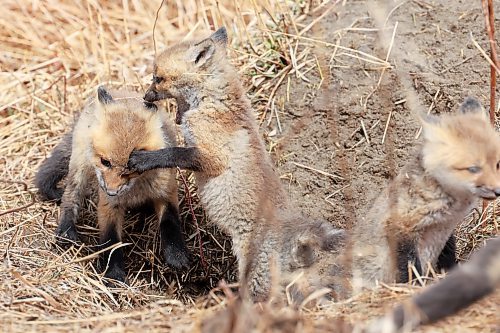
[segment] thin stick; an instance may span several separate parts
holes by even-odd
[[[291,162],[295,165],[302,168],[313,171],[318,173],[335,179],[339,179],[343,180],[344,178],[340,176],[335,175],[324,171],[307,166],[296,162]]]
[[[388,116],[384,131],[383,136],[381,143],[384,144],[386,136],[390,121],[392,115],[392,111],[390,111]]]
[[[488,56],[484,50],[477,42],[474,38],[472,34],[472,32],[470,32],[470,34],[471,40],[473,44],[479,51],[490,65],[492,67],[496,70],[497,73],[500,73],[500,68],[495,64],[493,62]]]
[[[153,35],[153,41],[154,55],[156,59],[156,57],[157,51],[155,35],[156,26],[159,15],[159,13],[163,5],[165,0],[162,0],[162,1],[157,11],[156,12],[155,21],[154,21],[152,37]]]
[[[484,13],[486,29],[488,34],[490,47],[490,58],[492,63],[496,66],[490,65],[490,109],[489,111],[490,121],[494,126],[495,120],[495,106],[496,80],[496,69],[498,65],[496,47],[494,37],[494,11],[493,7],[492,0],[482,0],[483,13]],[[483,200],[483,211],[485,211],[487,207],[488,203],[486,200]],[[485,226],[485,221],[483,221],[483,226]]]
[[[177,168],[178,171],[185,188],[186,197],[188,205],[190,209],[191,214],[197,230],[197,238],[199,242],[199,250],[201,263],[205,271],[206,273],[207,271],[207,264],[203,253],[203,249],[200,229],[199,226],[194,210],[192,203],[192,199],[190,191],[186,180],[180,169],[181,168]]]
[[[0,212],[0,216],[1,216],[15,212],[18,212],[27,208],[33,205],[36,201],[34,194],[32,193],[28,190],[28,186],[25,182],[19,181],[13,181],[0,179],[0,182],[4,183],[13,184],[19,184],[23,185],[23,190],[29,194],[31,198],[31,202],[20,207],[18,207],[6,210],[7,211]]]
[[[490,58],[492,63],[496,66],[490,65],[490,120],[493,125],[495,121],[495,103],[496,81],[496,74],[495,67],[498,68],[497,54],[494,36],[494,11],[493,7],[492,0],[482,0],[483,13],[485,18],[486,28],[488,34],[490,47]]]

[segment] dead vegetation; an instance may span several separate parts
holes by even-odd
[[[129,255],[129,286],[107,289],[94,266],[97,232],[92,202],[79,229],[85,236],[85,244],[63,252],[52,243],[59,210],[54,204],[38,202],[31,181],[38,165],[47,156],[83,105],[85,99],[102,83],[115,87],[129,86],[142,92],[149,81],[155,49],[153,45],[153,25],[160,1],[7,1],[3,2],[0,17],[0,39],[2,43],[0,58],[0,251],[3,261],[0,267],[0,331],[5,332],[56,332],[71,331],[92,332],[181,331],[206,330],[219,320],[240,325],[249,331],[276,332],[341,332],[381,314],[397,301],[415,292],[418,288],[403,286],[385,286],[346,301],[312,309],[274,308],[270,304],[250,305],[235,300],[227,286],[217,287],[220,279],[234,284],[236,276],[230,241],[207,222],[198,200],[191,176],[180,172],[179,185],[184,229],[193,258],[193,267],[187,272],[174,272],[162,265],[158,254],[154,220],[131,214],[123,245]],[[433,5],[423,1],[394,1],[389,4],[380,26],[364,12],[357,12],[348,23],[334,23],[339,12],[351,10],[347,1],[283,1],[255,0],[243,1],[180,0],[165,2],[160,10],[154,35],[157,49],[186,38],[202,35],[214,27],[227,26],[231,37],[231,55],[245,81],[270,152],[274,153],[279,166],[291,164],[316,176],[335,180],[335,186],[321,204],[342,205],[341,200],[356,199],[349,182],[358,166],[340,153],[340,168],[330,169],[288,160],[284,144],[306,126],[303,119],[313,115],[307,110],[293,123],[285,107],[298,93],[295,89],[300,84],[305,99],[321,99],[321,91],[329,92],[336,78],[354,71],[370,77],[373,84],[359,95],[352,93],[352,101],[360,110],[357,128],[349,128],[351,134],[337,137],[349,152],[378,140],[382,146],[391,144],[391,121],[404,122],[392,111],[381,120],[368,123],[364,116],[385,92],[383,79],[398,73],[401,60],[397,44],[398,24],[389,18],[409,3],[423,9]],[[499,324],[498,309],[500,298],[498,293],[459,315],[422,331],[495,331]],[[487,238],[498,233],[497,215],[498,203],[492,203],[485,212],[474,211],[458,230],[460,258],[464,259]],[[439,107],[444,91],[438,90],[422,100],[430,112]],[[475,54],[442,69],[444,74],[471,60],[489,65]],[[300,173],[284,172],[282,178],[294,183]],[[406,95],[390,103],[395,109],[404,105]],[[355,217],[355,204],[348,209],[347,226]],[[376,50],[359,45],[356,40],[377,44]]]

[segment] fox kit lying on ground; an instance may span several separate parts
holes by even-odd
[[[359,220],[353,231],[353,285],[355,293],[365,286],[372,286],[376,281],[389,282],[408,282],[408,262],[412,262],[420,273],[425,272],[429,264],[438,268],[450,268],[455,262],[453,231],[471,209],[477,198],[494,199],[500,195],[500,138],[488,121],[487,115],[477,100],[468,97],[460,107],[459,114],[447,114],[439,116],[426,117],[422,119],[424,141],[420,152],[411,159],[375,202],[373,207],[363,220]]]
[[[288,267],[289,253],[283,254],[281,250],[283,231],[273,224],[258,211],[261,203],[273,210],[272,215],[280,218],[291,209],[279,178],[276,174],[269,156],[260,137],[250,104],[246,97],[239,77],[226,57],[227,33],[222,27],[208,38],[196,43],[186,42],[170,47],[158,56],[155,62],[153,81],[144,98],[150,102],[168,98],[175,98],[178,106],[176,121],[181,126],[187,147],[166,148],[156,151],[136,151],[130,156],[129,165],[131,170],[142,172],[153,169],[178,167],[194,171],[199,190],[199,195],[210,219],[232,238],[234,252],[238,260],[240,280],[244,277],[247,265],[251,266],[248,273],[250,294],[257,300],[265,298],[268,294],[270,285],[269,265],[274,252],[278,252],[276,260],[277,272]],[[289,223],[304,223],[304,229],[308,228],[308,221],[301,222],[296,220],[283,220],[283,225]],[[324,230],[323,236],[339,237],[337,233]],[[264,242],[254,247],[251,243],[258,238]],[[334,230],[329,224],[323,224],[324,228]],[[299,239],[290,235],[290,239]]]
[[[388,333],[411,330],[421,324],[432,322],[453,314],[475,302],[500,287],[500,238],[498,237],[487,242],[486,246],[473,256],[469,262],[451,272],[446,278],[434,285],[427,288],[420,294],[400,305],[389,315],[372,323],[367,332],[376,333],[374,332]]]
[[[161,240],[166,263],[177,268],[188,266],[188,252],[185,246],[180,228],[175,170],[154,170],[140,175],[129,171],[127,167],[128,158],[133,149],[153,150],[175,145],[176,141],[164,112],[158,112],[156,106],[131,95],[114,93],[110,95],[104,88],[99,87],[97,99],[89,101],[71,133],[67,134],[55,149],[55,153],[42,164],[36,178],[38,187],[45,193],[53,193],[46,198],[57,198],[57,180],[64,177],[64,171],[68,162],[66,156],[70,155],[68,176],[62,198],[60,219],[56,234],[59,240],[77,241],[78,237],[75,225],[83,198],[91,190],[98,191],[99,196],[97,213],[100,232],[100,243],[104,248],[120,241],[123,221],[127,208],[137,207],[147,204],[153,204],[160,221]],[[125,280],[123,257],[123,250],[119,248],[103,256],[103,263],[108,266],[105,276],[121,281]]]

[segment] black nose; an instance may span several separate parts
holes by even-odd
[[[500,196],[500,188],[498,188],[494,190],[495,195],[498,197]]]
[[[151,103],[156,101],[159,100],[157,92],[151,89],[149,89],[146,93],[144,97],[144,100]]]

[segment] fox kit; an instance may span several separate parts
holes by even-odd
[[[46,183],[39,188],[57,198],[56,184],[66,166],[66,156],[70,155],[69,170],[62,199],[60,220],[56,233],[57,239],[75,241],[79,238],[75,226],[82,200],[90,190],[98,191],[98,221],[100,232],[100,244],[104,247],[120,242],[123,221],[126,209],[152,203],[160,222],[161,241],[166,263],[177,268],[188,266],[188,253],[183,240],[180,228],[175,170],[153,170],[140,175],[128,170],[127,164],[130,153],[135,149],[146,150],[153,150],[176,145],[175,137],[169,126],[164,112],[159,112],[154,104],[145,102],[139,98],[117,93],[111,94],[101,86],[97,93],[97,98],[89,101],[70,134],[66,135],[47,162],[43,163],[36,177],[38,185]],[[102,258],[107,268],[105,276],[124,282],[126,275],[124,270],[123,251],[120,247],[111,252],[105,253]],[[54,168],[53,175],[50,168]]]
[[[438,283],[427,288],[420,294],[413,297],[409,300],[398,306],[387,316],[372,323],[367,332],[376,333],[388,333],[413,330],[418,325],[436,321],[447,316],[451,315],[472,304],[493,291],[500,286],[500,238],[498,237],[487,242],[484,248],[474,255],[469,262],[451,272],[448,276]]]
[[[459,113],[428,117],[422,119],[424,141],[418,154],[413,157],[377,199],[374,205],[364,219],[359,220],[353,231],[353,285],[355,292],[364,287],[373,285],[376,281],[387,282],[408,282],[408,262],[412,262],[420,273],[425,272],[429,264],[435,268],[450,268],[455,262],[453,231],[475,204],[477,198],[494,199],[500,195],[500,138],[488,121],[487,115],[477,100],[469,97],[460,106]]]
[[[225,28],[221,28],[208,38],[198,42],[184,42],[169,48],[157,57],[154,67],[153,81],[146,93],[145,101],[152,102],[166,98],[175,98],[178,106],[176,121],[181,126],[187,147],[166,148],[156,151],[134,151],[130,157],[129,166],[131,170],[142,172],[153,169],[178,167],[194,171],[199,190],[199,195],[210,219],[233,239],[233,252],[237,255],[240,281],[244,276],[250,257],[258,259],[250,265],[254,271],[250,272],[250,292],[254,299],[265,298],[270,286],[269,271],[257,271],[270,266],[271,251],[279,251],[280,246],[272,248],[269,244],[259,244],[258,253],[251,253],[253,239],[259,235],[265,242],[272,243],[278,242],[282,231],[270,226],[270,221],[262,217],[259,207],[263,204],[273,210],[272,215],[279,216],[290,209],[286,196],[259,134],[252,110],[241,84],[241,80],[226,57],[227,34]]]

